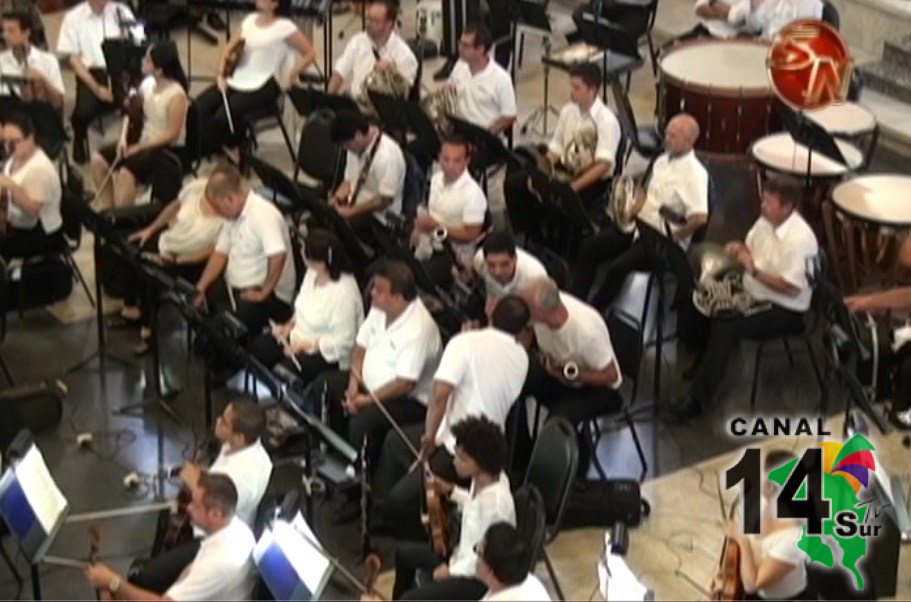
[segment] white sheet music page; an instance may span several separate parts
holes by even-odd
[[[33,445],[15,467],[16,477],[45,533],[52,533],[54,527],[67,508],[67,502],[52,477],[37,446]]]

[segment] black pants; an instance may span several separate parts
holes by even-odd
[[[302,385],[308,385],[321,374],[330,371],[338,371],[338,362],[327,362],[319,351],[309,354],[301,352],[296,354],[295,358],[300,365],[300,369],[286,356],[281,346],[272,334],[268,333],[257,336],[251,343],[248,348],[252,355],[267,367],[271,368],[278,364],[282,364],[299,375]]]
[[[894,402],[893,413],[899,411],[905,411],[911,408],[911,345],[905,344],[896,352],[894,359]]]
[[[163,595],[177,580],[186,567],[192,563],[196,556],[200,547],[201,539],[194,539],[146,561],[137,575],[130,575],[130,582],[139,587]]]
[[[244,138],[247,127],[246,115],[275,105],[281,93],[279,86],[274,78],[270,78],[261,88],[251,91],[239,91],[227,87],[226,93],[234,126],[234,133],[232,134],[221,91],[214,84],[202,92],[196,99],[196,104],[199,122],[202,156],[206,157],[225,146],[238,146]]]
[[[395,558],[396,577],[393,592],[393,599],[398,600],[481,600],[488,588],[477,578],[453,577],[416,587],[416,576],[418,571],[430,572],[445,561],[426,544],[404,544],[396,547]]]
[[[66,245],[61,228],[49,234],[45,232],[40,220],[32,229],[26,229],[10,228],[7,233],[0,238],[0,255],[6,260],[13,258],[29,258],[63,251]]]
[[[74,135],[73,149],[80,147],[87,157],[87,130],[92,121],[103,115],[114,111],[117,107],[112,103],[101,101],[87,85],[80,79],[76,77],[76,97],[71,119]],[[89,70],[93,79],[100,85],[107,85],[108,77],[104,69],[100,68],[93,68]]]
[[[454,265],[452,255],[446,251],[436,251],[429,258],[421,262],[432,282],[444,290],[449,290],[453,282],[453,278],[452,269]]]
[[[705,404],[712,401],[722,381],[729,359],[741,339],[790,334],[801,331],[803,314],[773,305],[771,309],[746,317],[711,319],[705,351],[701,358],[693,386],[693,397]]]
[[[616,4],[609,0],[605,0],[601,7],[601,17],[617,25],[627,32],[633,41],[637,41],[648,30],[649,12],[647,7]],[[577,7],[573,12],[573,20],[579,30],[579,23],[582,22],[585,14],[592,14],[595,6],[595,2],[590,2]]]
[[[408,472],[415,459],[409,448],[396,433],[389,433],[383,445],[381,460],[374,479],[374,490],[380,501],[380,509],[385,519],[396,527],[398,535],[409,538],[419,538],[423,533],[423,527],[420,522],[421,500],[423,493],[423,475],[419,469]],[[452,455],[443,447],[439,447],[430,459],[430,468],[433,473],[443,479],[466,488],[470,482],[459,477],[455,470]],[[424,429],[423,425],[415,425],[404,430],[413,445],[417,448]]]
[[[274,292],[266,299],[260,302],[252,302],[241,299],[242,290],[234,289],[233,294],[236,305],[234,312],[235,316],[246,326],[248,337],[248,342],[263,332],[264,328],[268,326],[270,320],[281,323],[287,322],[293,315],[293,308],[286,302],[278,298]]]

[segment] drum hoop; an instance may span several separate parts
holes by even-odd
[[[881,227],[889,227],[901,230],[906,230],[911,229],[911,219],[907,222],[903,222],[887,220],[873,220],[869,216],[865,216],[844,207],[835,200],[835,195],[839,188],[849,185],[863,178],[873,178],[885,176],[894,177],[902,174],[864,174],[839,183],[833,187],[829,195],[829,199],[836,211],[841,213],[849,217],[854,221],[860,222],[865,225]]]
[[[754,150],[756,146],[765,140],[775,137],[780,137],[783,139],[787,132],[775,132],[762,137],[751,143],[747,151],[747,155],[755,162],[766,168],[782,173],[805,176],[805,168],[799,172],[782,169],[780,166],[772,165],[763,160],[755,154]],[[811,179],[827,179],[840,178],[860,168],[863,164],[863,153],[857,145],[847,141],[842,140],[840,141],[848,146],[853,150],[856,151],[860,158],[860,163],[853,167],[849,165],[845,166],[843,171],[837,173],[815,174],[811,174]]]
[[[704,94],[720,98],[767,98],[776,96],[770,80],[765,88],[740,86],[734,87],[725,87],[712,84],[707,85],[693,82],[669,73],[664,68],[664,59],[677,51],[690,47],[701,46],[739,44],[770,48],[770,44],[759,40],[747,38],[721,39],[713,39],[702,38],[675,43],[669,48],[663,49],[658,60],[658,66],[659,84],[672,84],[686,91]],[[762,67],[765,71],[765,63]]]

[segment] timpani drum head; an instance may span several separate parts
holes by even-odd
[[[822,109],[805,112],[808,117],[831,134],[850,137],[861,136],[873,131],[876,126],[876,118],[870,111],[861,105],[853,102],[838,103]]]
[[[713,89],[718,94],[736,95],[740,92],[765,96],[774,93],[767,74],[766,59],[770,47],[765,43],[749,40],[701,40],[696,43],[687,43],[671,48],[660,59],[659,66],[663,75],[692,86],[700,86]]]
[[[788,132],[766,136],[754,143],[751,149],[751,154],[756,161],[770,170],[799,176],[803,176],[807,171],[808,149],[804,146],[796,143]],[[842,175],[848,171],[855,169],[863,163],[863,154],[855,145],[837,139],[836,144],[847,162],[847,167],[817,152],[812,153],[811,177],[833,177]]]
[[[911,177],[889,174],[860,176],[839,184],[833,190],[831,196],[833,204],[842,212],[860,220],[875,224],[899,227],[911,227]]]

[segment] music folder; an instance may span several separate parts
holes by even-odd
[[[332,573],[332,565],[311,529],[299,511],[292,521],[276,520],[271,528],[265,529],[253,552],[254,560],[260,575],[275,599],[279,601],[302,600],[313,600],[320,596]]]

